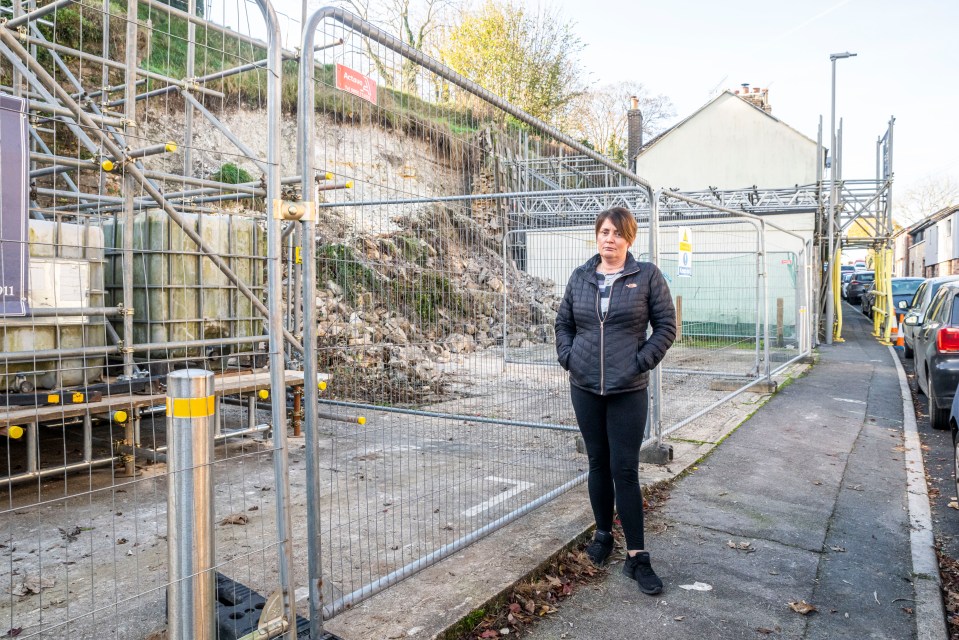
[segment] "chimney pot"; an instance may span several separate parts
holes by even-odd
[[[639,104],[638,97],[636,96],[632,96],[630,97],[631,105],[631,109],[635,110],[638,109]]]

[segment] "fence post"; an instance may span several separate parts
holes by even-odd
[[[766,235],[767,231],[766,227],[765,220],[760,220],[760,258],[761,262],[760,273],[762,303],[763,349],[764,366],[761,374],[765,379],[767,383],[771,383],[770,341],[769,328],[769,283],[768,258],[766,244]]]
[[[676,309],[676,322],[677,326],[675,342],[679,342],[682,338],[682,295],[676,297],[675,305]]]
[[[782,348],[784,345],[784,299],[780,297],[777,299],[776,324],[776,344],[778,348]]]
[[[647,429],[653,444],[640,450],[640,462],[655,464],[665,464],[672,460],[673,455],[671,446],[664,446],[662,442],[662,364],[650,371],[649,384],[649,405]],[[659,225],[659,201],[661,194],[660,190],[654,192],[650,189],[648,193],[650,200],[649,227],[649,258],[652,263],[659,266],[660,261],[658,241]]]
[[[213,521],[213,487],[212,468],[214,443],[213,428],[215,409],[214,380],[212,372],[199,369],[184,369],[167,375],[168,499],[167,510],[169,569],[167,593],[168,637],[172,640],[185,640],[216,637],[215,587]]]

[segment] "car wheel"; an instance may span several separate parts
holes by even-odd
[[[950,408],[941,409],[937,407],[934,385],[927,377],[929,412],[931,427],[935,430],[944,430],[949,428],[949,420]]]

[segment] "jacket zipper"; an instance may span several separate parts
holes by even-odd
[[[611,307],[616,282],[623,278],[622,275],[610,284],[610,292],[606,314],[601,313],[600,308],[600,294],[597,288],[596,308],[599,319],[600,329],[600,395],[605,395],[605,365],[604,358],[605,352],[604,335],[605,319]]]
[[[624,273],[612,283],[610,293],[606,315],[602,314],[600,308],[600,292],[598,286],[597,289],[595,307],[600,327],[600,395],[605,395],[605,355],[604,332],[605,318],[611,306],[616,283],[628,275],[632,275],[640,270],[636,269],[628,274]]]
[[[597,286],[596,300],[595,304],[600,328],[600,395],[605,395],[605,390],[604,375],[605,371],[604,356],[605,351],[604,340],[604,328],[605,316],[600,312],[600,303],[601,294]],[[609,294],[612,295],[612,289]]]

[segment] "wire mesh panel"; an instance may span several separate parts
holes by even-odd
[[[503,111],[475,99],[402,56],[333,21],[323,21],[318,32],[314,85],[317,113],[315,158],[319,185],[317,241],[318,368],[331,377],[322,396],[318,463],[321,480],[322,565],[327,617],[432,562],[577,479],[585,469],[570,428],[555,429],[556,414],[569,412],[562,371],[532,362],[506,362],[503,349],[514,341],[532,350],[551,348],[554,296],[550,284],[503,259],[501,249],[511,201],[499,198],[533,175],[511,173],[508,160],[538,144],[556,151],[561,145],[544,133],[507,127]],[[524,297],[513,296],[505,281],[522,281]],[[396,78],[380,76],[377,68],[403,70]],[[504,325],[504,307],[509,309],[510,325]]]
[[[660,218],[647,185],[546,125],[343,12],[321,22],[308,83],[316,109],[300,115],[316,133],[305,182],[294,165],[297,134],[291,118],[280,127],[278,111],[293,108],[293,63],[281,70],[273,14],[257,3],[116,3],[55,1],[22,18],[34,3],[14,3],[0,29],[0,154],[19,148],[20,175],[5,168],[0,196],[3,334],[0,539],[0,630],[22,637],[142,637],[165,628],[179,634],[183,586],[216,571],[216,608],[221,636],[247,634],[264,603],[248,594],[283,593],[285,623],[291,626],[296,584],[322,589],[326,618],[475,540],[584,480],[585,457],[577,452],[567,378],[555,362],[553,324],[564,281],[593,251],[592,220],[609,206],[627,205],[641,218],[636,257],[659,262],[684,309],[683,337],[667,358],[662,410],[672,424],[704,408],[669,406],[712,378],[768,375],[771,340],[786,351],[796,335],[799,275],[786,266],[803,250],[787,243],[768,249],[760,228],[714,206],[705,214]],[[208,477],[211,530],[206,538],[176,525],[189,481]],[[169,397],[173,381],[214,373],[201,397]],[[187,429],[213,458],[183,464],[179,446]],[[188,550],[210,543],[212,565],[177,573]],[[683,230],[692,232],[695,260],[690,278],[678,274]],[[314,394],[313,368],[325,379],[320,403],[301,402]],[[783,301],[774,332],[767,325],[771,299]],[[301,420],[318,410],[319,418],[301,442]],[[766,264],[781,255],[776,276]],[[300,289],[315,275],[316,290]],[[319,547],[322,572],[312,568]]]
[[[211,507],[216,527],[207,541],[185,539],[187,547],[205,542],[215,549],[212,565],[204,568],[268,594],[281,586],[278,520],[283,518],[283,492],[275,480],[275,460],[284,456],[267,400],[276,389],[268,370],[268,193],[271,183],[268,159],[266,46],[258,40],[265,31],[263,14],[255,3],[230,3],[239,29],[218,28],[162,3],[53,2],[20,20],[36,3],[18,3],[2,9],[11,20],[0,27],[0,67],[3,73],[0,150],[13,144],[12,130],[23,129],[22,204],[0,203],[5,229],[15,221],[26,231],[20,240],[3,235],[3,265],[19,246],[25,249],[24,310],[3,317],[0,485],[0,634],[22,637],[93,637],[142,638],[167,626],[165,603],[171,583],[167,502],[171,483],[168,415],[178,414],[167,406],[167,375],[188,367],[213,371],[215,391],[201,400],[216,446],[213,458],[186,470],[212,469],[215,485]],[[302,383],[302,372],[287,372],[291,389]]]
[[[677,215],[651,240],[658,216],[646,184],[628,179],[572,142],[445,69],[348,14],[331,9],[319,27],[314,75],[317,179],[319,185],[317,246],[319,368],[332,376],[322,400],[318,459],[325,618],[438,559],[583,478],[584,459],[576,452],[567,378],[555,362],[553,324],[562,289],[572,269],[595,252],[592,224],[598,212],[615,205],[628,206],[640,215],[639,257],[658,261],[667,272],[676,270],[679,226],[701,229],[699,280],[685,285],[668,275],[687,304],[688,335],[668,360],[677,370],[664,384],[663,403],[695,393],[695,405],[663,409],[675,424],[728,397],[727,391],[704,392],[711,378],[739,376],[755,381],[767,375],[765,258],[760,223],[699,202],[696,216]]]

